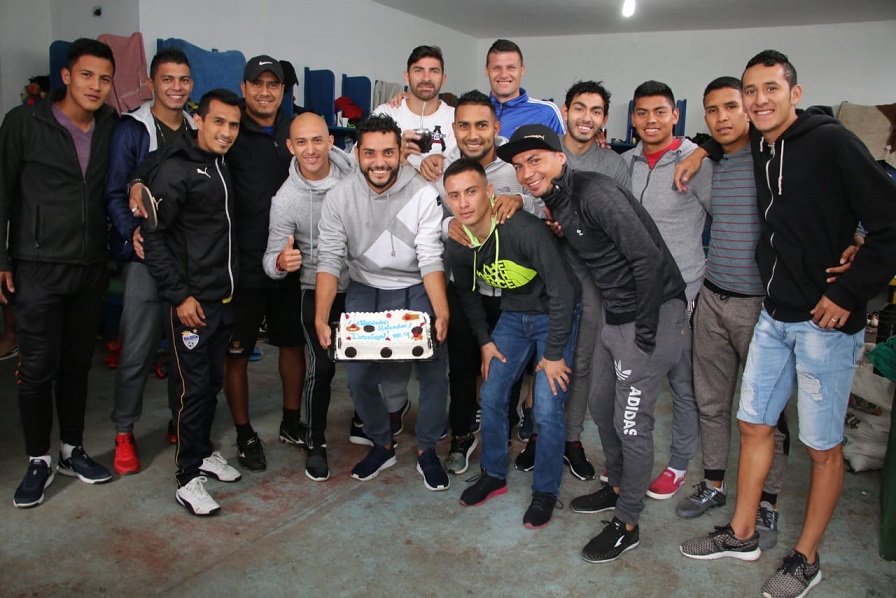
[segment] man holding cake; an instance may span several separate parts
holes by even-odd
[[[356,152],[360,170],[351,174],[330,190],[322,210],[319,228],[319,251],[316,284],[315,326],[321,346],[326,349],[332,344],[329,318],[342,268],[347,265],[350,281],[346,296],[346,312],[389,312],[393,310],[408,310],[429,313],[438,342],[445,341],[448,325],[448,308],[440,232],[442,214],[437,192],[410,167],[400,165],[401,131],[393,119],[383,115],[373,115],[358,125]],[[352,469],[352,477],[366,482],[396,463],[388,412],[378,388],[384,372],[396,365],[381,356],[380,360],[346,361],[346,370],[353,402],[364,423],[364,433],[375,443],[369,454]],[[436,444],[445,428],[448,389],[447,352],[442,351],[436,360],[416,362],[416,369],[420,387],[419,410],[416,428],[418,443],[417,471],[423,476],[425,487],[432,491],[447,490],[450,480],[435,451]]]

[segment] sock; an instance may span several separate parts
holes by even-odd
[[[777,502],[778,495],[775,493],[771,493],[763,491],[761,495],[761,501],[765,501],[769,503],[774,506]]]
[[[243,444],[247,442],[255,436],[255,432],[251,424],[247,422],[246,424],[237,425],[235,426],[237,433],[237,443]]]
[[[283,408],[282,412],[283,414],[282,418],[284,422],[291,423],[298,423],[300,420],[300,409],[291,409]]]
[[[61,458],[64,460],[70,459],[73,450],[78,447],[65,443],[63,443],[60,450]]]
[[[42,456],[30,456],[28,457],[29,463],[29,465],[32,460],[43,460],[49,468],[51,465],[52,459],[50,455],[44,455]]]
[[[675,481],[677,482],[684,478],[686,474],[686,470],[682,470],[676,469],[669,467],[667,467],[667,469],[675,474]]]

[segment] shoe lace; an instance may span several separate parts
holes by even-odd
[[[719,490],[704,482],[706,481],[702,481],[693,487],[696,489],[692,496],[696,500],[703,502],[710,499]]]
[[[779,571],[781,573],[793,576],[804,567],[807,562],[797,554],[792,552],[784,558],[783,563]]]
[[[564,507],[563,503],[556,497],[547,493],[535,492],[537,493],[533,493],[532,505],[540,509],[549,509],[552,505],[557,509],[563,509]]]

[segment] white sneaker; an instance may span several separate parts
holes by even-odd
[[[200,469],[201,473],[212,477],[223,482],[235,482],[242,478],[238,470],[229,465],[223,455],[218,451],[214,451],[210,456],[203,459]]]
[[[216,514],[221,510],[220,505],[209,495],[204,486],[206,479],[203,475],[193,479],[187,484],[177,489],[176,494],[176,498],[177,502],[186,508],[193,514],[199,516],[207,516]]]

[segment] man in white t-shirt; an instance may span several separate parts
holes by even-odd
[[[408,95],[401,99],[398,107],[393,107],[392,102],[383,104],[374,109],[373,113],[389,115],[397,122],[402,131],[401,148],[401,161],[417,169],[431,182],[441,177],[442,161],[430,161],[421,166],[422,158],[432,155],[445,155],[456,146],[452,126],[454,119],[454,108],[439,99],[439,93],[446,80],[442,51],[437,46],[417,46],[409,56],[404,80],[408,87]],[[431,145],[417,133],[421,128],[431,132]]]

